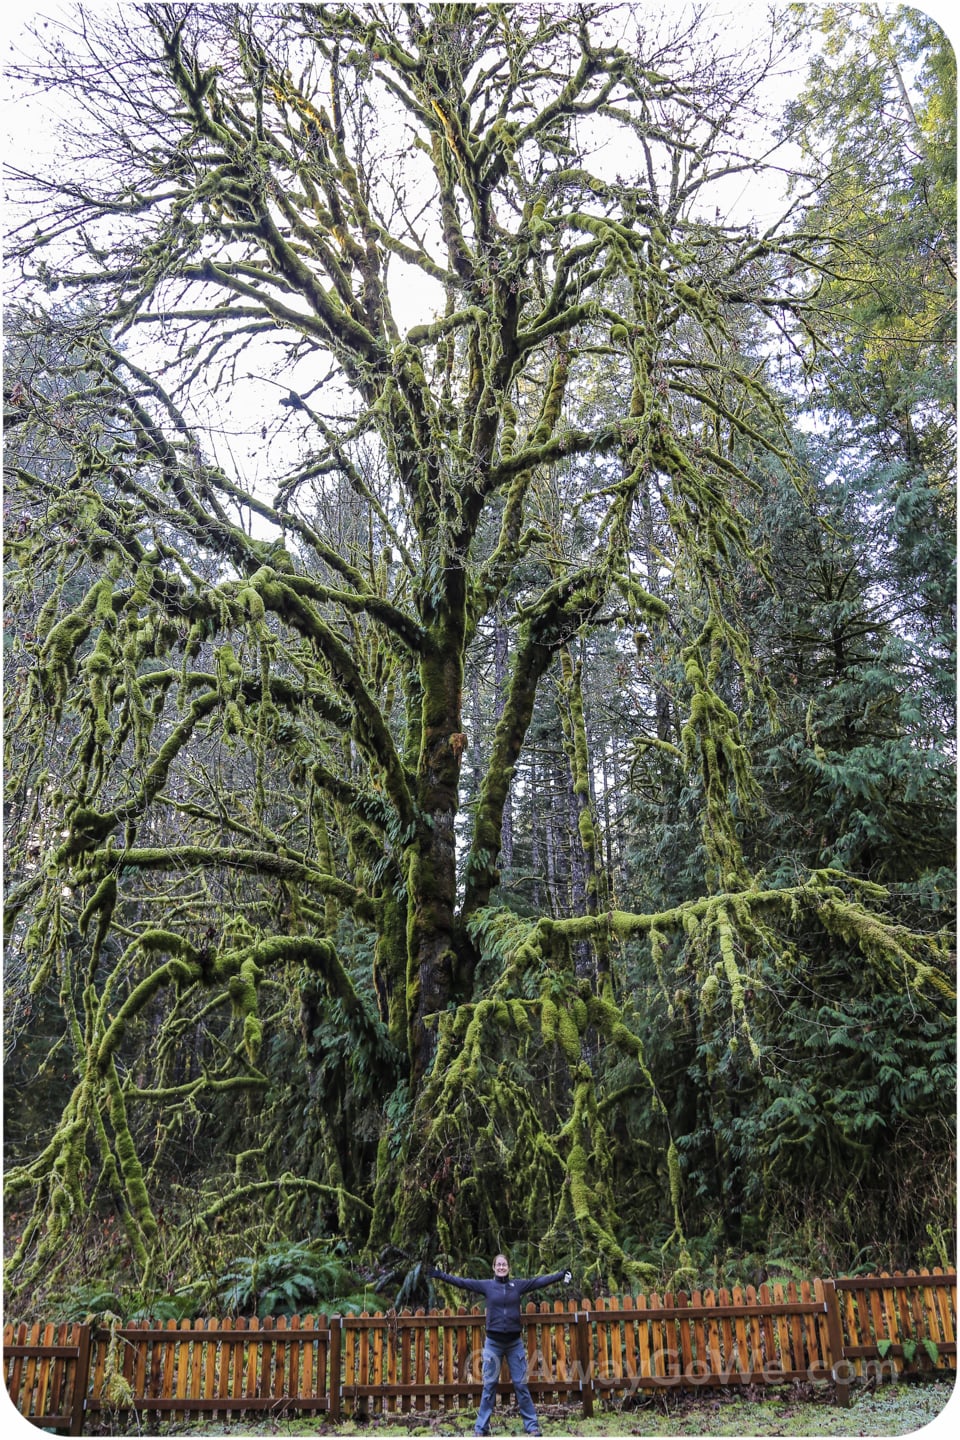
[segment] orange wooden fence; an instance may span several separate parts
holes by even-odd
[[[940,1363],[956,1370],[956,1273],[946,1274],[936,1270],[894,1276],[851,1277],[836,1280],[843,1332],[843,1354],[850,1377],[874,1373],[877,1359],[891,1360],[899,1374],[905,1368],[923,1367],[930,1359],[925,1354],[924,1341],[932,1342]],[[907,1363],[904,1348],[909,1346],[913,1358]]]
[[[227,1423],[246,1412],[354,1414],[451,1411],[479,1403],[484,1332],[482,1311],[444,1312],[194,1321],[103,1326],[7,1324],[4,1331],[4,1375],[11,1399],[19,1412],[39,1427],[81,1435],[85,1414],[136,1411],[141,1424],[184,1415]],[[540,1404],[579,1404],[589,1415],[598,1396],[659,1388],[698,1388],[833,1379],[838,1403],[847,1403],[854,1382],[894,1379],[905,1370],[956,1369],[956,1274],[936,1271],[879,1276],[562,1302],[527,1307],[524,1326],[531,1389]],[[498,1387],[504,1398],[512,1393],[505,1366]]]
[[[3,1366],[7,1388],[14,1406],[38,1428],[58,1430],[74,1435],[81,1433],[90,1361],[91,1327],[78,1324],[16,1326],[8,1324],[4,1327]]]

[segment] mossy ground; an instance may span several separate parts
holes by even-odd
[[[854,1394],[850,1408],[834,1406],[826,1389],[810,1394],[781,1390],[760,1400],[728,1395],[662,1396],[635,1405],[598,1407],[592,1417],[586,1420],[577,1408],[544,1406],[539,1413],[545,1437],[685,1436],[905,1436],[940,1422],[930,1432],[931,1439],[955,1433],[960,1403],[949,1380],[887,1387]],[[345,1435],[408,1436],[472,1436],[475,1412],[467,1410],[449,1416],[403,1415],[344,1420],[337,1424],[305,1417],[288,1420],[271,1417],[245,1419],[225,1432],[231,1437],[256,1436]],[[210,1435],[224,1434],[222,1424],[182,1421],[157,1430],[130,1425],[111,1434]],[[493,1435],[505,1438],[523,1435],[523,1427],[515,1407],[496,1410]],[[944,1413],[949,1403],[951,1420]]]

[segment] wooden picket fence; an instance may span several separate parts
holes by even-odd
[[[181,1415],[226,1423],[250,1412],[270,1412],[273,1417],[322,1412],[330,1418],[397,1412],[441,1412],[476,1406],[480,1398],[484,1328],[482,1311],[454,1311],[188,1321],[104,1326],[6,1324],[4,1331],[4,1376],[13,1405],[38,1428],[81,1434],[87,1416],[94,1422],[135,1411],[141,1429]],[[956,1369],[956,1274],[933,1271],[657,1295],[612,1297],[527,1306],[524,1319],[530,1387],[539,1404],[579,1404],[589,1416],[598,1397],[662,1388],[698,1388],[832,1380],[837,1403],[848,1404],[852,1384],[895,1379],[906,1370]],[[502,1397],[512,1394],[505,1366],[498,1386]]]

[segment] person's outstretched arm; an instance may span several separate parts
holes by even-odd
[[[487,1292],[487,1287],[489,1283],[481,1280],[453,1275],[431,1266],[427,1268],[427,1273],[432,1277],[458,1288],[485,1296]]]
[[[551,1274],[520,1280],[516,1282],[522,1293],[527,1293],[535,1289],[544,1288],[549,1285],[561,1281],[569,1285],[572,1279],[572,1272],[567,1269],[562,1271],[558,1271]]]

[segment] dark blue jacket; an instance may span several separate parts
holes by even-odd
[[[461,1277],[434,1270],[435,1277],[461,1289],[483,1295],[486,1302],[486,1331],[495,1336],[518,1336],[521,1331],[521,1298],[533,1290],[545,1287],[562,1279],[565,1271],[531,1278],[516,1278],[508,1276],[505,1280],[495,1278],[488,1280]]]

